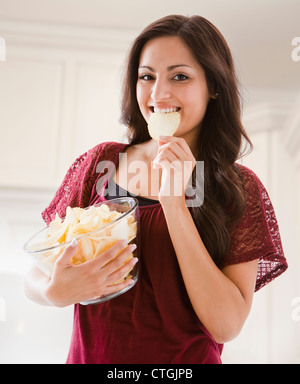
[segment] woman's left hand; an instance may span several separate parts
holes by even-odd
[[[161,184],[159,194],[159,200],[163,206],[181,203],[185,203],[185,191],[191,178],[192,173],[196,163],[196,161],[186,141],[182,138],[167,136],[160,136],[160,139],[158,143],[158,153],[153,162],[153,167],[157,169],[161,167],[162,173]]]

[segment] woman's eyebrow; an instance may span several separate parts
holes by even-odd
[[[179,64],[177,65],[173,65],[168,67],[167,70],[170,71],[171,71],[179,67],[185,67],[192,68],[188,65],[184,64]]]
[[[178,65],[174,65],[167,67],[168,72],[169,71],[171,71],[179,67],[186,67],[191,68],[191,67],[185,64],[176,64]],[[152,72],[156,72],[155,71],[151,66],[142,65],[144,66],[139,66],[139,69],[147,69]]]
[[[153,68],[149,66],[139,66],[138,70],[139,69],[147,69],[151,71],[151,72],[155,72]]]

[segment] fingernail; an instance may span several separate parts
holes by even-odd
[[[76,238],[75,239],[74,238],[70,244],[71,247],[76,248],[78,246],[78,242]]]
[[[131,244],[131,248],[133,252],[137,247],[137,245],[135,244]]]

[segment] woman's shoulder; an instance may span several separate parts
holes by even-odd
[[[98,163],[104,160],[109,160],[115,162],[119,154],[123,149],[127,145],[119,142],[103,142],[96,145],[75,158],[68,170],[67,174],[69,179],[72,175],[76,175],[76,179],[83,176],[88,173],[93,172]]]
[[[266,190],[260,178],[253,170],[246,166],[239,163],[236,163],[237,169],[238,169],[242,179],[243,185],[247,195],[252,194],[256,192],[260,194],[262,190]]]
[[[253,170],[248,167],[244,165],[239,163],[235,163],[235,164],[239,171],[245,181],[248,180],[254,182],[260,182],[260,180],[258,176]]]
[[[84,154],[83,156],[88,156],[94,159],[97,158],[101,157],[108,158],[115,155],[114,154],[118,155],[121,152],[128,146],[128,144],[120,142],[110,141],[106,141],[108,142],[103,142],[93,147]]]
[[[99,175],[97,171],[98,164],[104,161],[116,162],[119,154],[125,148],[127,144],[116,142],[104,142],[95,146],[79,156],[73,162],[69,168],[62,182],[50,204],[44,211],[42,215],[45,221],[48,223],[53,219],[56,212],[62,217],[64,216],[67,206],[78,207],[85,207],[90,205],[93,189]]]

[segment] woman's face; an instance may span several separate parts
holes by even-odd
[[[209,93],[204,70],[198,63],[187,45],[186,45],[180,37],[166,36],[153,39],[146,43],[141,53],[138,73],[137,90],[137,100],[142,114],[146,121],[148,122],[152,113],[158,110],[179,111],[181,118],[181,122],[179,127],[175,134],[178,137],[185,137],[194,140],[197,136],[211,95]]]

